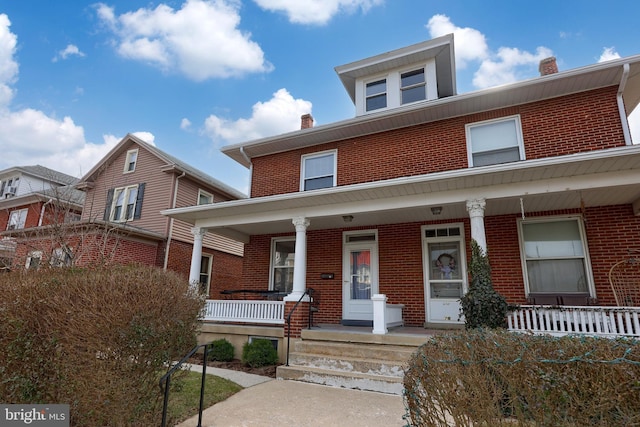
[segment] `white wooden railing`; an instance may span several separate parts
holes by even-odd
[[[207,300],[203,312],[203,321],[218,321],[267,324],[284,324],[284,309],[285,305],[284,301],[243,300]]]
[[[516,310],[508,315],[508,329],[513,331],[555,335],[580,334],[599,336],[616,337],[621,336],[640,337],[640,307],[615,307],[593,306],[521,306]]]

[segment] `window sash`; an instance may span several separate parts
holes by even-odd
[[[401,102],[404,104],[420,101],[426,99],[426,88],[425,73],[424,68],[412,71],[401,74]]]
[[[209,193],[199,190],[198,197],[198,205],[202,205],[209,204],[213,203],[213,195]]]
[[[518,161],[524,158],[521,129],[518,117],[514,116],[509,118],[471,124],[467,124],[467,139],[469,154],[469,160],[473,166],[483,166]]]
[[[23,209],[19,210],[11,211],[7,227],[7,230],[22,229],[25,227],[27,214],[28,209]]]
[[[370,111],[387,107],[387,90],[386,79],[382,79],[377,81],[366,84],[365,95],[366,111]]]
[[[138,150],[136,149],[134,150],[129,150],[127,153],[125,162],[124,173],[136,171],[135,170],[135,169],[137,161]]]
[[[274,240],[272,244],[271,265],[272,276],[269,289],[277,291],[290,293],[293,288],[293,280],[295,257],[295,239],[282,239],[278,240]]]
[[[302,188],[304,191],[332,187],[335,185],[335,170],[336,166],[335,162],[336,154],[333,152],[303,158],[303,184]]]
[[[138,186],[123,187],[115,189],[113,199],[113,207],[110,221],[116,222],[133,220],[135,212],[135,208],[137,200]]]

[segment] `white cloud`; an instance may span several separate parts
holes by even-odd
[[[16,35],[10,31],[11,24],[6,14],[0,14],[0,109],[6,106],[11,102],[14,93],[10,85],[16,81],[18,73],[18,64],[14,59],[14,55],[16,51],[17,39]]]
[[[451,33],[454,33],[454,45],[457,69],[463,69],[471,62],[480,61],[480,65],[473,78],[473,85],[477,88],[485,88],[516,81],[531,76],[532,70],[537,71],[539,61],[553,55],[551,50],[545,47],[537,47],[535,54],[510,47],[500,47],[496,52],[492,52],[487,44],[485,35],[476,29],[468,27],[457,27],[446,15],[434,15],[428,22],[426,26],[432,37],[436,37]]]
[[[602,62],[615,59],[619,59],[621,56],[616,52],[614,47],[611,47],[607,48],[603,48],[603,51],[601,55],[598,60],[598,62]]]
[[[77,56],[84,57],[85,55],[84,53],[80,51],[78,47],[72,44],[68,44],[66,48],[58,52],[54,58],[53,57],[52,62],[56,62],[60,59],[64,60],[73,55],[73,56]]]
[[[324,25],[337,14],[342,12],[347,13],[351,13],[361,9],[364,13],[373,7],[384,3],[384,0],[254,0],[256,4],[263,9],[276,12],[285,12],[290,22],[300,24]]]
[[[186,118],[184,118],[181,120],[180,127],[182,130],[188,130],[190,129],[192,124],[190,120]]]
[[[281,89],[274,93],[270,100],[253,104],[251,117],[247,119],[242,118],[234,121],[211,115],[205,121],[205,133],[215,141],[223,143],[221,145],[246,141],[284,133],[300,129],[300,119],[303,114],[311,113],[312,103],[302,99],[294,99],[286,89]]]
[[[187,0],[178,11],[165,4],[160,4],[154,9],[143,8],[117,16],[112,8],[104,4],[97,4],[97,15],[106,28],[114,34],[117,52],[125,58],[148,63],[165,71],[181,73],[195,81],[201,81],[212,78],[222,78],[241,75],[246,73],[267,72],[272,70],[273,66],[265,60],[263,51],[258,44],[251,40],[251,34],[240,30],[239,2],[232,0]]]

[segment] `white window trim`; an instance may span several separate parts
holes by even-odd
[[[26,259],[25,266],[27,269],[31,268],[30,265],[32,259],[35,258],[39,259],[39,263],[37,267],[35,268],[39,268],[41,264],[42,260],[42,251],[30,251]]]
[[[207,283],[203,284],[205,285],[204,294],[209,298],[210,289],[211,283],[211,275],[213,263],[213,255],[211,254],[203,253],[201,256],[204,258],[208,258],[209,260],[208,264],[207,279]]]
[[[293,242],[295,246],[295,236],[283,236],[281,237],[275,237],[271,239],[270,256],[269,282],[268,287],[269,290],[274,290],[274,280],[275,260],[276,244],[279,242]],[[280,267],[283,268],[290,268],[285,266]],[[291,268],[295,268],[292,265]]]
[[[212,204],[214,201],[214,196],[213,194],[208,192],[201,189],[199,189],[198,192],[197,205],[201,205],[200,200],[202,196],[204,196],[210,198],[211,201],[208,203],[206,204]]]
[[[348,230],[343,232],[343,245],[357,244],[363,241],[349,241],[349,238],[353,236],[371,236],[374,238],[371,240],[366,240],[366,242],[373,242],[378,243],[378,229],[366,229],[364,230]]]
[[[137,149],[132,149],[127,151],[123,172],[124,174],[131,173],[135,172],[136,166],[137,168],[138,156],[138,151],[140,151],[136,148]],[[132,170],[129,170],[129,166],[131,157],[135,152],[136,158],[133,168]]]
[[[475,127],[487,125],[502,122],[514,120],[515,122],[520,161],[526,160],[520,114],[509,116],[499,118],[465,124],[466,143],[467,147],[468,163],[469,167],[473,167],[473,154],[471,140],[471,129]],[[490,167],[492,165],[486,165]]]
[[[7,230],[15,230],[24,229],[26,224],[26,221],[28,213],[28,208],[23,208],[25,209],[20,209],[14,210],[9,213],[9,216],[7,224]],[[18,221],[15,228],[11,228],[12,222],[12,218],[15,214],[16,215]],[[24,221],[20,221],[20,219],[23,213],[24,213]]]
[[[304,191],[305,177],[305,168],[306,160],[317,157],[325,156],[329,154],[333,154],[333,178],[332,187],[337,187],[337,159],[338,155],[337,150],[329,150],[307,154],[301,156],[300,181],[299,187],[300,191]],[[311,191],[310,189],[305,191]]]
[[[596,298],[595,287],[589,253],[589,247],[586,238],[586,234],[582,217],[575,215],[565,215],[561,216],[547,216],[528,219],[524,219],[518,218],[517,225],[519,244],[522,271],[525,289],[525,293],[528,297],[531,291],[528,279],[527,262],[524,245],[524,241],[522,223],[545,223],[561,221],[577,221],[584,253],[585,270],[585,275],[587,282],[587,287],[591,298]],[[560,295],[562,292],[558,292]]]
[[[138,189],[139,183],[134,185],[114,188],[113,195],[111,202],[111,210],[109,216],[109,220],[112,222],[124,222],[133,221],[135,214],[138,196],[136,192],[136,200],[133,207],[132,212],[131,218],[124,217],[126,213],[127,203],[131,189]],[[117,196],[119,191],[125,192],[124,203],[122,207],[121,218],[115,219],[114,215],[116,208]]]

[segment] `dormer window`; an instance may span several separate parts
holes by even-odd
[[[126,159],[124,169],[124,173],[130,173],[134,171],[135,171],[136,163],[137,161],[138,149],[133,149],[135,150],[131,150],[127,151]]]
[[[407,72],[401,74],[401,103],[405,104],[427,99],[426,98],[426,85],[424,68],[420,68],[420,69]]]
[[[387,106],[387,84],[386,79],[382,79],[366,84],[366,111],[370,111],[388,107]]]

